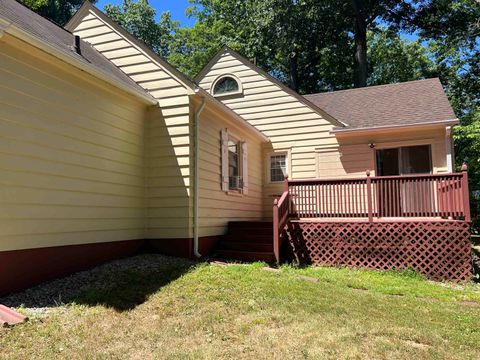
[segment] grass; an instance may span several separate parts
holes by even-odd
[[[79,358],[114,359],[311,359],[479,359],[480,352],[480,287],[474,284],[463,286],[430,282],[412,273],[400,274],[325,268],[296,268],[284,265],[278,272],[263,270],[264,264],[224,266],[190,263],[179,259],[170,269],[142,271],[128,268],[115,276],[115,282],[111,287],[87,289],[66,304],[53,306],[45,318],[34,318],[24,325],[8,329],[0,329],[0,359],[74,359]]]

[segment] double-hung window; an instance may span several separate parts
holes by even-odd
[[[287,173],[287,153],[274,153],[269,156],[269,174],[270,182],[283,182]]]
[[[222,129],[221,134],[221,176],[222,190],[227,192],[232,191],[244,194],[248,194],[248,152],[247,143],[239,140],[233,136],[229,134],[227,129]]]
[[[228,139],[228,162],[229,184],[229,190],[237,190],[243,188],[243,183],[242,185],[243,180],[241,176],[240,165],[241,167],[240,158],[240,143],[232,139]]]

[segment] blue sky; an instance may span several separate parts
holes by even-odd
[[[158,20],[158,15],[165,11],[170,11],[174,20],[178,20],[182,23],[180,24],[186,26],[191,26],[195,23],[195,19],[190,19],[184,14],[187,8],[193,5],[187,0],[150,0],[149,2],[152,7],[157,11],[157,18]],[[104,5],[109,4],[115,4],[117,5],[122,3],[122,0],[97,0],[96,6],[103,10]],[[418,38],[416,35],[403,33],[402,32],[401,36],[406,39],[410,41],[414,41]]]
[[[187,7],[191,6],[188,0],[150,0],[149,2],[152,7],[156,9],[158,15],[165,11],[171,11],[173,20],[179,20],[183,26],[184,25],[190,26],[194,24],[194,19],[188,19],[185,13]],[[123,0],[99,0],[96,4],[97,7],[103,10],[104,5],[109,4],[121,4]]]

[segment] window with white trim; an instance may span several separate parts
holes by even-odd
[[[229,181],[229,189],[233,190],[242,189],[242,178],[240,172],[240,143],[230,138],[228,141],[228,159]]]
[[[284,181],[285,177],[287,173],[287,153],[275,153],[270,155],[269,160],[269,170],[270,182],[279,182]]]
[[[222,146],[221,152],[222,156],[221,160],[222,182],[222,190],[227,192],[230,191],[237,191],[243,194],[248,194],[248,150],[247,143],[239,140],[228,134],[228,129],[222,129],[221,134],[221,148]]]
[[[431,145],[418,145],[414,146],[409,146],[394,148],[388,148],[376,150],[376,171],[379,176],[406,175],[407,174],[427,174],[432,172]]]
[[[243,89],[239,79],[233,75],[222,75],[215,80],[212,85],[212,94],[217,97],[239,94],[243,93]]]

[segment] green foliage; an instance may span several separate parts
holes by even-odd
[[[78,8],[79,8],[85,0],[19,0],[24,4],[39,14],[53,21],[62,26],[67,23],[67,22]],[[94,3],[98,0],[90,0],[90,2]]]
[[[179,27],[179,21],[173,21],[169,12],[162,13],[157,24],[155,19],[156,11],[151,6],[147,0],[139,0],[136,2],[132,0],[123,0],[122,5],[106,5],[105,10],[106,14],[119,24],[135,37],[141,40],[155,52],[161,56],[166,57],[170,55],[175,33]]]
[[[422,46],[421,40],[410,42],[404,39],[396,32],[386,29],[379,29],[374,32],[370,32],[368,37],[369,49],[368,47],[369,67],[369,85],[377,85],[415,80],[432,77],[436,75],[436,67],[431,55],[426,47]]]

